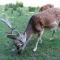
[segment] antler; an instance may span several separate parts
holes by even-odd
[[[13,28],[10,22],[7,17],[4,16],[3,18],[0,18],[1,21],[7,25],[10,29],[10,33],[12,33],[12,31],[16,28]]]
[[[4,24],[5,22],[5,26],[6,24],[10,30],[7,32],[7,37],[10,38],[9,36],[12,36],[14,31],[18,37],[19,33],[19,32],[15,30],[16,29],[12,27],[12,25],[6,16],[5,16],[1,18],[0,19]]]
[[[12,28],[12,26],[8,19],[9,18],[4,17],[2,18],[0,18],[0,20],[6,24],[11,30]]]

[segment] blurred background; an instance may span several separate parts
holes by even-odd
[[[11,3],[16,4],[16,2],[21,2],[25,5],[24,6],[28,7],[29,6],[34,6],[32,7],[41,6],[47,4],[52,4],[56,7],[59,7],[60,3],[60,0],[56,1],[58,0],[0,0],[0,5],[3,5]]]

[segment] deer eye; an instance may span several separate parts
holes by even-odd
[[[23,41],[22,40],[18,40],[19,42],[19,43],[23,44]]]

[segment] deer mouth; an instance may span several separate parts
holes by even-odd
[[[20,54],[24,51],[23,50],[24,44],[15,44],[17,49],[17,53]]]

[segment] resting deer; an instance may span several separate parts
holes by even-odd
[[[38,38],[37,36],[37,41],[35,46],[33,50],[35,52],[37,49],[37,47],[40,40],[40,43],[42,43],[42,36],[45,29],[45,28],[49,29],[53,31],[52,36],[53,37],[57,28],[59,27],[60,23],[60,9],[56,8],[51,8],[46,10],[33,15],[30,19],[26,29],[23,33],[19,33],[16,35],[11,34],[7,34],[7,37],[13,39],[14,42],[16,46],[18,51],[20,50],[24,50],[24,49],[28,43],[29,41],[30,36],[31,38],[32,33],[33,33],[37,34]]]

